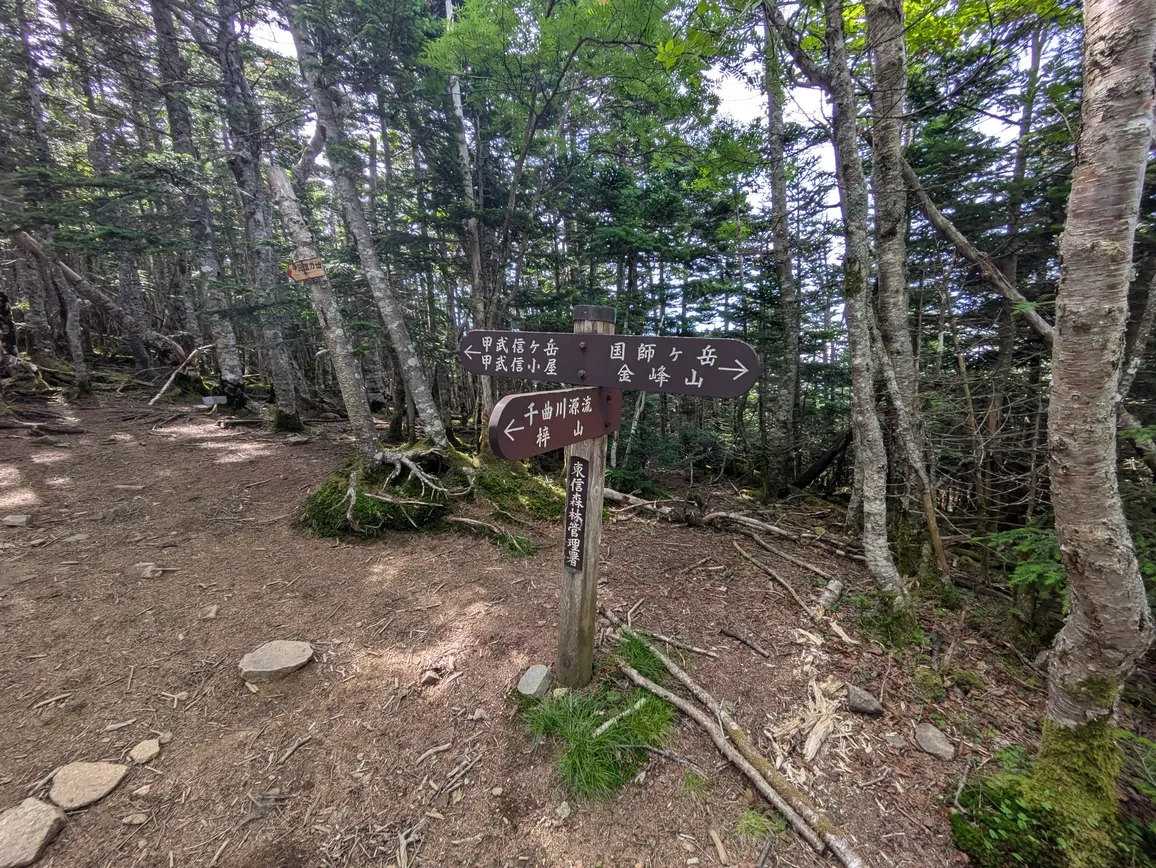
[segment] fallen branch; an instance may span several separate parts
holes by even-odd
[[[733,544],[737,552],[751,563],[763,571],[785,589],[798,605],[816,625],[828,628],[851,646],[861,644],[856,640],[851,638],[835,620],[823,608],[813,608],[805,603],[790,585],[769,566],[758,561],[742,549],[736,540]]]
[[[600,737],[608,731],[615,725],[641,709],[644,705],[646,701],[646,697],[644,696],[635,703],[623,711],[606,721],[594,730],[592,738],[596,739]]]
[[[656,684],[643,676],[623,661],[619,661],[619,667],[634,683],[677,708],[697,723],[706,731],[721,753],[747,777],[764,798],[773,805],[803,839],[817,852],[821,852],[825,847],[814,831],[807,823],[758,772],[726,737],[718,726],[706,713],[689,701]]]
[[[769,658],[771,654],[749,639],[724,627],[720,629],[720,633],[733,639],[746,646],[760,655],[765,658]]]
[[[670,673],[692,693],[701,703],[714,712],[725,732],[702,711],[687,701],[666,691],[664,695],[655,693],[682,710],[706,728],[718,746],[720,738],[730,751],[719,748],[733,763],[732,752],[736,751],[745,764],[766,787],[758,790],[766,796],[766,789],[775,794],[775,799],[767,798],[798,831],[795,820],[802,822],[810,837],[799,832],[810,844],[816,834],[847,868],[866,868],[866,864],[858,855],[836,827],[755,748],[749,736],[737,723],[722,703],[718,702],[680,667],[658,649],[651,647],[652,652],[658,657]],[[620,662],[620,667],[637,683],[641,684],[626,664]]]
[[[739,533],[746,535],[767,552],[811,572],[829,582],[836,581],[834,577],[822,569],[772,546],[753,532],[743,529],[738,529]]]
[[[635,632],[642,632],[666,644],[694,653],[718,659],[718,655],[716,652],[680,642],[664,635],[648,631],[639,630]]]
[[[195,348],[183,362],[174,370],[161,389],[148,403],[148,406],[153,406],[165,393],[178,376],[190,365],[201,351],[211,348],[211,344]]]
[[[865,556],[851,552],[844,548],[827,542],[817,537],[811,537],[805,534],[796,533],[741,514],[725,512],[714,512],[702,517],[701,524],[716,524],[720,522],[729,521],[772,534],[797,543],[816,546],[834,554],[862,563],[866,562]]]

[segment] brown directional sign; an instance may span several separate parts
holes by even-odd
[[[605,435],[620,429],[621,422],[622,390],[609,388],[576,388],[509,395],[498,402],[489,418],[489,442],[495,455],[506,460],[519,460]]]
[[[525,332],[470,331],[460,341],[459,354],[465,371],[481,375],[624,389],[718,397],[738,397],[749,391],[761,373],[757,355],[749,345],[734,339]]]

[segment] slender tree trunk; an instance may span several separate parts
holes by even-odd
[[[285,0],[289,26],[317,116],[317,122],[326,129],[325,150],[343,214],[356,247],[369,287],[397,354],[406,391],[413,402],[427,437],[438,447],[448,447],[447,435],[404,317],[404,313],[375,249],[355,180],[358,167],[350,162],[354,150],[338,116],[329,87],[324,80],[319,58],[306,31],[300,8],[294,0]]]
[[[799,339],[800,317],[798,293],[791,263],[787,192],[787,170],[784,139],[784,75],[780,62],[779,46],[765,5],[763,9],[765,39],[764,56],[765,88],[767,103],[769,157],[771,161],[772,252],[779,293],[779,308],[783,332],[783,356],[774,411],[767,420],[768,458],[766,472],[765,491],[768,496],[776,496],[793,474],[790,459],[793,448],[799,376]]]
[[[262,142],[264,135],[260,111],[246,77],[235,26],[238,15],[238,0],[218,0],[217,58],[221,69],[225,116],[232,147],[227,159],[241,197],[241,207],[249,256],[252,287],[258,304],[266,308],[274,304],[278,294],[277,287],[284,279],[279,273],[273,249],[269,195],[261,167]],[[291,359],[276,312],[267,309],[262,312],[261,331],[276,398],[275,430],[290,431],[302,429],[297,407],[296,385]]]
[[[832,97],[836,163],[846,238],[844,269],[845,285],[845,305],[852,384],[852,422],[856,435],[856,463],[862,474],[863,545],[869,571],[881,590],[905,604],[906,592],[888,545],[886,489],[887,477],[887,457],[880,421],[876,412],[871,338],[868,316],[868,278],[870,257],[867,184],[857,146],[856,105],[843,28],[843,0],[824,0],[829,84]]]
[[[1106,863],[1117,800],[1115,779],[1121,764],[1114,746],[1113,718],[1122,684],[1151,643],[1155,632],[1117,486],[1115,408],[1121,367],[1133,244],[1153,123],[1153,54],[1156,49],[1156,0],[1087,0],[1084,5],[1083,101],[1075,167],[1063,236],[1048,421],[1052,500],[1070,596],[1069,615],[1050,656],[1045,727],[1034,775],[1038,786],[1068,793],[1076,834],[1069,846],[1073,864]]]
[[[326,274],[306,282],[346,409],[354,436],[364,457],[372,460],[379,448],[379,442],[369,404],[360,364],[355,357],[338,301]],[[315,240],[301,212],[287,173],[279,166],[269,165],[268,170],[269,186],[287,235],[293,243],[295,259],[300,260],[319,256]]]
[[[233,325],[223,314],[227,307],[227,297],[220,281],[220,265],[212,223],[208,194],[205,184],[192,184],[186,195],[187,219],[193,251],[194,277],[193,283],[203,297],[221,380],[221,390],[229,399],[229,405],[236,408],[244,404],[242,364]],[[181,54],[169,0],[151,0],[151,11],[156,30],[157,58],[169,127],[174,149],[200,163],[200,157],[193,138],[193,119],[187,100],[188,65]]]

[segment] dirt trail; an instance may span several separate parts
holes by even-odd
[[[707,830],[718,829],[734,865],[753,865],[760,847],[735,837],[746,785],[691,723],[680,721],[670,749],[710,772],[705,791],[686,787],[686,766],[656,756],[640,780],[607,805],[568,799],[574,814],[560,822],[555,811],[566,797],[552,771],[553,751],[534,747],[506,694],[529,662],[553,662],[561,532],[544,524],[531,532],[542,549],[534,558],[512,561],[493,546],[466,535],[391,535],[372,543],[342,544],[305,536],[291,523],[292,510],[349,452],[330,424],[301,446],[252,429],[219,429],[199,411],[173,415],[126,402],[85,409],[60,405],[53,409],[88,430],[48,446],[19,435],[0,440],[0,514],[30,513],[29,529],[0,529],[0,809],[19,802],[32,784],[69,760],[124,759],[132,745],[156,732],[174,734],[158,760],[134,771],[110,797],[71,818],[39,864],[54,866],[361,866],[391,864],[399,832],[425,819],[416,865],[646,865],[719,864]],[[890,714],[881,721],[840,714],[841,728],[813,764],[792,757],[792,769],[874,865],[935,866],[959,862],[950,844],[940,794],[962,766],[886,745],[883,734],[898,731],[913,745],[906,682],[879,649],[800,645],[792,629],[807,626],[789,598],[736,556],[729,534],[653,523],[631,516],[606,527],[604,601],[622,611],[644,598],[635,621],[692,643],[717,648],[721,657],[688,663],[707,688],[737,704],[737,716],[768,750],[765,734],[804,702],[811,679],[834,675],[882,692]],[[317,649],[316,661],[289,678],[250,693],[236,672],[242,654],[274,638],[309,640]],[[426,798],[460,760],[481,751],[457,802],[439,807]],[[831,865],[786,833],[775,844],[771,865]],[[801,548],[789,549],[862,586],[851,565]],[[748,633],[773,654],[768,661],[717,633],[720,627]],[[458,676],[433,686],[418,685],[424,671],[451,658]],[[156,579],[125,579],[126,566],[151,561],[167,571]],[[808,588],[808,574],[786,564],[776,566],[799,589]],[[124,826],[121,818],[141,811],[150,817],[144,826]],[[423,752],[448,742],[452,747],[417,764]],[[708,554],[712,564],[672,577]]]

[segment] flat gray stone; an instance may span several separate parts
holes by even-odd
[[[105,762],[74,762],[63,767],[55,774],[49,796],[54,803],[67,810],[71,810],[83,807],[100,800],[112,792],[129,771],[129,766]]]
[[[883,715],[884,710],[879,700],[867,691],[846,682],[847,693],[847,707],[849,711],[856,713],[875,716]]]
[[[266,643],[243,657],[239,665],[241,677],[247,682],[255,684],[267,683],[286,676],[306,665],[313,657],[313,649],[309,642],[281,640],[275,640]]]
[[[521,695],[530,698],[540,698],[546,695],[552,683],[552,676],[548,666],[541,664],[537,664],[528,668],[518,681],[517,690]]]
[[[884,739],[890,747],[897,750],[906,748],[909,744],[901,734],[894,732],[889,732],[884,735]]]
[[[123,573],[124,577],[138,579],[150,579],[157,578],[163,575],[163,571],[155,563],[147,562],[142,562],[130,566],[125,569]]]
[[[130,758],[137,764],[144,764],[149,762],[156,758],[161,752],[161,747],[158,739],[154,738],[140,742],[130,751]]]
[[[69,536],[63,539],[62,542],[67,544],[72,543],[76,543],[85,541],[89,539],[90,535],[86,533],[80,533]]]
[[[30,515],[6,515],[0,522],[7,527],[27,527],[30,520]]]
[[[37,861],[45,848],[57,835],[66,822],[65,814],[59,808],[34,798],[27,798],[18,805],[0,813],[0,868],[24,868]]]
[[[954,759],[955,753],[955,747],[943,732],[932,724],[926,722],[916,725],[915,736],[919,747],[927,753],[946,761]]]

